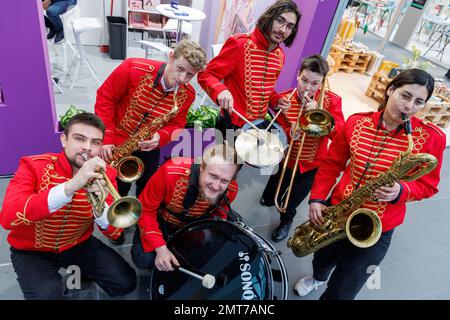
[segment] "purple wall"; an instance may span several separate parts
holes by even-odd
[[[54,152],[60,150],[59,136],[56,132],[56,115],[54,105],[53,89],[51,85],[50,71],[47,46],[45,38],[44,24],[41,0],[32,1],[0,1],[0,39],[1,43],[0,56],[0,83],[4,93],[5,105],[0,105],[0,148],[1,152],[0,169],[0,175],[13,174],[17,168],[18,162],[21,156],[47,152]],[[20,13],[20,17],[16,14],[11,13]]]
[[[297,82],[296,78],[300,63],[305,57],[314,54],[320,54],[325,41],[337,7],[340,0],[295,0],[302,13],[302,16],[296,38],[293,44],[290,48],[285,48],[286,58],[285,64],[282,72],[278,80],[276,88],[279,92],[296,86]]]

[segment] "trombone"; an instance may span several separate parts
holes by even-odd
[[[106,184],[106,190],[97,178],[93,182],[95,182],[99,188],[100,192],[100,196],[94,193],[88,192],[88,200],[92,205],[94,209],[94,212],[100,213],[104,211],[107,195],[107,190],[111,193],[114,200],[107,212],[108,223],[117,228],[126,228],[131,226],[137,222],[142,213],[142,205],[140,201],[134,197],[130,196],[121,197],[114,187],[104,170],[100,170],[101,173]],[[83,158],[87,161],[87,154],[83,154]]]
[[[308,91],[305,92],[302,98],[300,111],[296,120],[294,128],[291,132],[291,140],[283,165],[282,172],[279,179],[274,199],[275,205],[280,213],[285,213],[291,194],[292,188],[304,142],[306,135],[317,137],[322,137],[330,134],[334,127],[334,119],[331,114],[323,109],[323,102],[325,90],[326,75],[322,83],[319,100],[318,99],[317,108],[311,109],[303,113],[303,109],[305,104],[305,99]],[[293,147],[294,143],[298,138],[296,136],[299,129],[303,132],[302,136],[297,154],[289,185],[285,192],[287,192],[285,200],[281,204],[278,202],[278,198]]]

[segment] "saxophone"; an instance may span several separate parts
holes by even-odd
[[[112,162],[109,164],[117,170],[117,178],[124,182],[130,183],[138,179],[142,176],[144,169],[144,165],[141,159],[135,156],[131,156],[132,152],[138,149],[138,143],[149,138],[157,131],[165,125],[173,118],[177,115],[179,109],[175,98],[178,91],[178,85],[174,92],[174,107],[167,113],[142,126],[139,130],[132,134],[130,136],[126,141],[112,150]]]
[[[359,207],[371,198],[375,190],[383,186],[393,186],[395,182],[402,180],[408,182],[413,181],[419,178],[435,169],[438,163],[437,159],[432,154],[422,153],[410,155],[413,145],[411,124],[407,115],[402,113],[403,125],[408,138],[408,148],[399,157],[388,170],[370,181],[359,189],[354,191],[352,195],[334,206],[327,207],[323,212],[324,224],[319,227],[308,221],[296,227],[293,237],[289,238],[287,245],[293,252],[296,256],[301,257],[305,256],[336,241],[343,239],[347,237],[351,243],[358,247],[365,248],[372,246],[379,240],[382,230],[381,220],[375,212],[369,209]]]

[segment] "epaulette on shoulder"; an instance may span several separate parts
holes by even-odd
[[[251,37],[251,33],[241,33],[243,34],[238,34],[231,36],[235,39],[245,38],[249,38]]]
[[[180,164],[181,165],[173,164],[169,164],[171,165],[167,165],[166,170],[167,170],[167,174],[172,175],[176,175],[189,176],[191,172],[190,168],[188,168]]]
[[[427,127],[432,129],[438,134],[441,136],[444,136],[445,134],[438,126],[428,120],[424,119],[420,119],[423,125],[427,126]]]
[[[359,112],[351,115],[351,117],[356,116],[366,116],[371,115],[375,112],[373,111],[368,111],[366,112]]]
[[[156,69],[155,68],[154,66],[143,59],[138,58],[134,58],[134,59],[131,63],[131,68],[147,72],[152,72]]]
[[[228,186],[228,190],[232,192],[237,192],[238,188],[237,187],[237,182],[233,180]]]
[[[52,154],[42,154],[40,155],[34,155],[26,157],[28,158],[32,161],[49,161],[53,162],[57,160],[57,156]]]

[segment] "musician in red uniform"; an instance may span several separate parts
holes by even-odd
[[[124,295],[134,290],[136,286],[136,275],[134,270],[119,254],[92,235],[94,222],[105,235],[114,239],[118,237],[122,230],[109,225],[106,212],[113,199],[109,194],[104,212],[96,212],[88,201],[86,192],[99,192],[96,184],[88,185],[89,181],[94,178],[105,184],[101,174],[97,172],[98,167],[103,169],[114,184],[115,170],[108,166],[98,156],[102,143],[105,127],[101,120],[92,113],[83,113],[74,116],[68,123],[61,140],[64,150],[60,153],[49,153],[22,158],[14,177],[7,188],[0,216],[2,226],[10,231],[7,239],[11,247],[11,259],[17,278],[25,299],[64,299],[65,286],[58,271],[61,267],[78,266],[82,277],[95,281],[110,296]]]
[[[325,91],[322,108],[331,114],[335,123],[334,130],[326,137],[315,137],[307,134],[304,140],[295,177],[291,190],[291,194],[284,213],[280,213],[280,224],[274,229],[271,239],[278,243],[287,237],[296,213],[296,209],[308,194],[311,188],[318,165],[320,160],[326,156],[328,142],[344,124],[340,97],[330,91]],[[290,139],[300,111],[304,114],[309,109],[316,108],[318,99],[320,95],[320,88],[329,69],[328,65],[325,59],[319,55],[314,55],[305,59],[301,64],[297,79],[297,87],[280,94],[285,97],[290,97],[291,106],[287,112],[279,117],[278,121]],[[289,185],[302,138],[302,134],[297,134],[291,151],[288,164],[278,198],[278,204],[284,203],[287,189]],[[259,203],[264,206],[273,206],[275,202],[275,195],[282,171],[282,162],[276,174],[270,177]]]
[[[104,121],[106,128],[104,143],[101,153],[102,159],[109,163],[112,159],[112,149],[125,141],[143,126],[171,110],[176,103],[179,109],[177,115],[147,140],[138,143],[139,150],[132,154],[142,159],[145,167],[143,175],[136,182],[136,195],[138,196],[145,186],[148,180],[158,167],[160,148],[175,139],[174,130],[185,128],[186,118],[189,108],[195,99],[195,89],[188,83],[206,64],[206,54],[201,46],[191,41],[183,40],[178,43],[174,50],[170,54],[168,63],[146,59],[136,58],[126,59],[120,66],[116,68],[98,90],[95,108],[95,113]],[[123,196],[128,194],[131,184],[118,180],[119,193]]]
[[[408,147],[408,139],[402,125],[402,112],[410,117],[412,128],[413,148],[411,154],[427,153],[436,157],[438,164],[434,170],[411,182],[399,181],[390,186],[381,187],[373,192],[373,196],[361,206],[372,210],[381,218],[382,228],[381,236],[376,244],[367,248],[356,247],[347,239],[335,242],[315,252],[313,262],[313,276],[308,276],[299,280],[295,287],[298,294],[303,296],[322,284],[330,277],[327,288],[320,299],[354,299],[371,274],[370,269],[379,266],[389,247],[394,230],[402,223],[405,217],[407,202],[425,199],[437,193],[443,154],[446,144],[445,134],[435,125],[413,116],[427,103],[434,90],[434,78],[422,69],[409,69],[396,76],[387,87],[384,101],[381,105],[378,112],[360,113],[351,116],[332,141],[327,158],[321,162],[311,191],[309,217],[311,223],[318,225],[323,223],[322,210],[329,204],[334,205],[351,196],[354,191],[363,187],[370,181],[389,169],[398,158]],[[342,170],[344,173],[337,185],[333,187]],[[327,203],[327,196],[332,189],[331,198]]]
[[[226,219],[231,210],[229,205],[236,197],[238,188],[235,177],[239,168],[236,155],[233,148],[220,144],[206,150],[201,164],[196,164],[193,159],[185,158],[173,158],[162,165],[152,177],[139,198],[143,205],[144,209],[134,237],[132,251],[132,258],[136,266],[143,269],[151,269],[154,265],[158,270],[167,271],[173,271],[172,264],[179,265],[178,261],[166,245],[167,237],[183,226],[196,220],[214,217]]]
[[[212,59],[208,64],[205,70],[199,72],[198,81],[200,85],[210,97],[216,103],[226,110],[218,119],[216,127],[225,136],[225,129],[235,129],[243,126],[244,121],[232,112],[233,108],[246,118],[251,121],[264,117],[268,111],[269,101],[278,98],[274,90],[276,82],[284,64],[285,56],[280,44],[284,43],[287,47],[291,46],[296,36],[301,15],[295,3],[291,0],[280,0],[275,3],[264,12],[258,20],[255,29],[252,33],[231,36],[224,44],[219,55]],[[280,100],[277,105],[286,110],[289,106],[287,100]],[[231,120],[227,116],[231,114]]]

